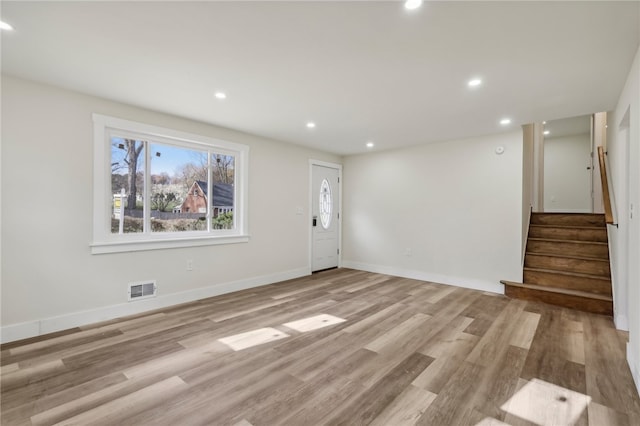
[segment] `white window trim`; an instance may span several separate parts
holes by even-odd
[[[247,242],[249,238],[248,217],[248,166],[249,147],[245,145],[127,120],[97,114],[93,114],[94,130],[94,171],[93,194],[93,240],[90,246],[92,254],[98,254],[174,248]],[[112,131],[120,131],[161,142],[169,140],[174,145],[200,146],[208,149],[215,148],[217,152],[233,154],[235,158],[236,174],[234,178],[235,201],[234,210],[235,228],[231,230],[217,230],[210,232],[201,231],[172,233],[112,235],[109,225],[111,214],[111,205],[108,196],[111,192],[110,166],[111,150],[110,135]]]

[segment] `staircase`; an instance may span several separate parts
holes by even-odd
[[[613,311],[610,268],[607,238],[607,232],[604,215],[597,214],[539,213],[532,213],[527,244],[523,274],[523,283],[501,281],[505,286],[505,294],[510,297],[543,302],[599,314],[612,315]]]

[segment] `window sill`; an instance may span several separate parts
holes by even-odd
[[[206,236],[178,238],[166,238],[155,240],[150,239],[146,240],[113,241],[107,242],[95,242],[91,244],[91,254],[102,254],[152,250],[180,248],[203,246],[213,245],[228,244],[245,243],[249,241],[249,235],[235,235],[233,236]]]

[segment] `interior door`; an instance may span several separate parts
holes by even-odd
[[[339,169],[313,164],[312,169],[312,242],[312,271],[317,271],[337,267],[339,255]]]
[[[557,138],[545,139],[544,154],[544,212],[587,213],[591,213],[593,204],[592,197],[592,171],[591,143],[589,134],[564,136]]]

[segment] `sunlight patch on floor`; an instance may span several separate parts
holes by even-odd
[[[305,332],[314,330],[340,323],[344,322],[347,320],[338,317],[327,314],[321,314],[316,316],[310,317],[295,321],[282,324],[286,327],[300,332]]]
[[[290,337],[290,335],[274,328],[266,327],[218,339],[218,341],[236,351]],[[306,318],[283,324],[287,328],[300,332],[308,332],[344,322],[347,320],[327,314],[321,314],[315,316]]]
[[[236,351],[259,345],[289,337],[289,335],[274,328],[268,327],[254,330],[219,339],[217,340]]]
[[[481,421],[474,426],[512,426],[508,424],[494,418],[488,417],[486,417]]]
[[[533,379],[528,382],[507,401],[500,408],[510,414],[541,426],[554,425],[574,425],[590,402],[592,397],[537,379]]]

